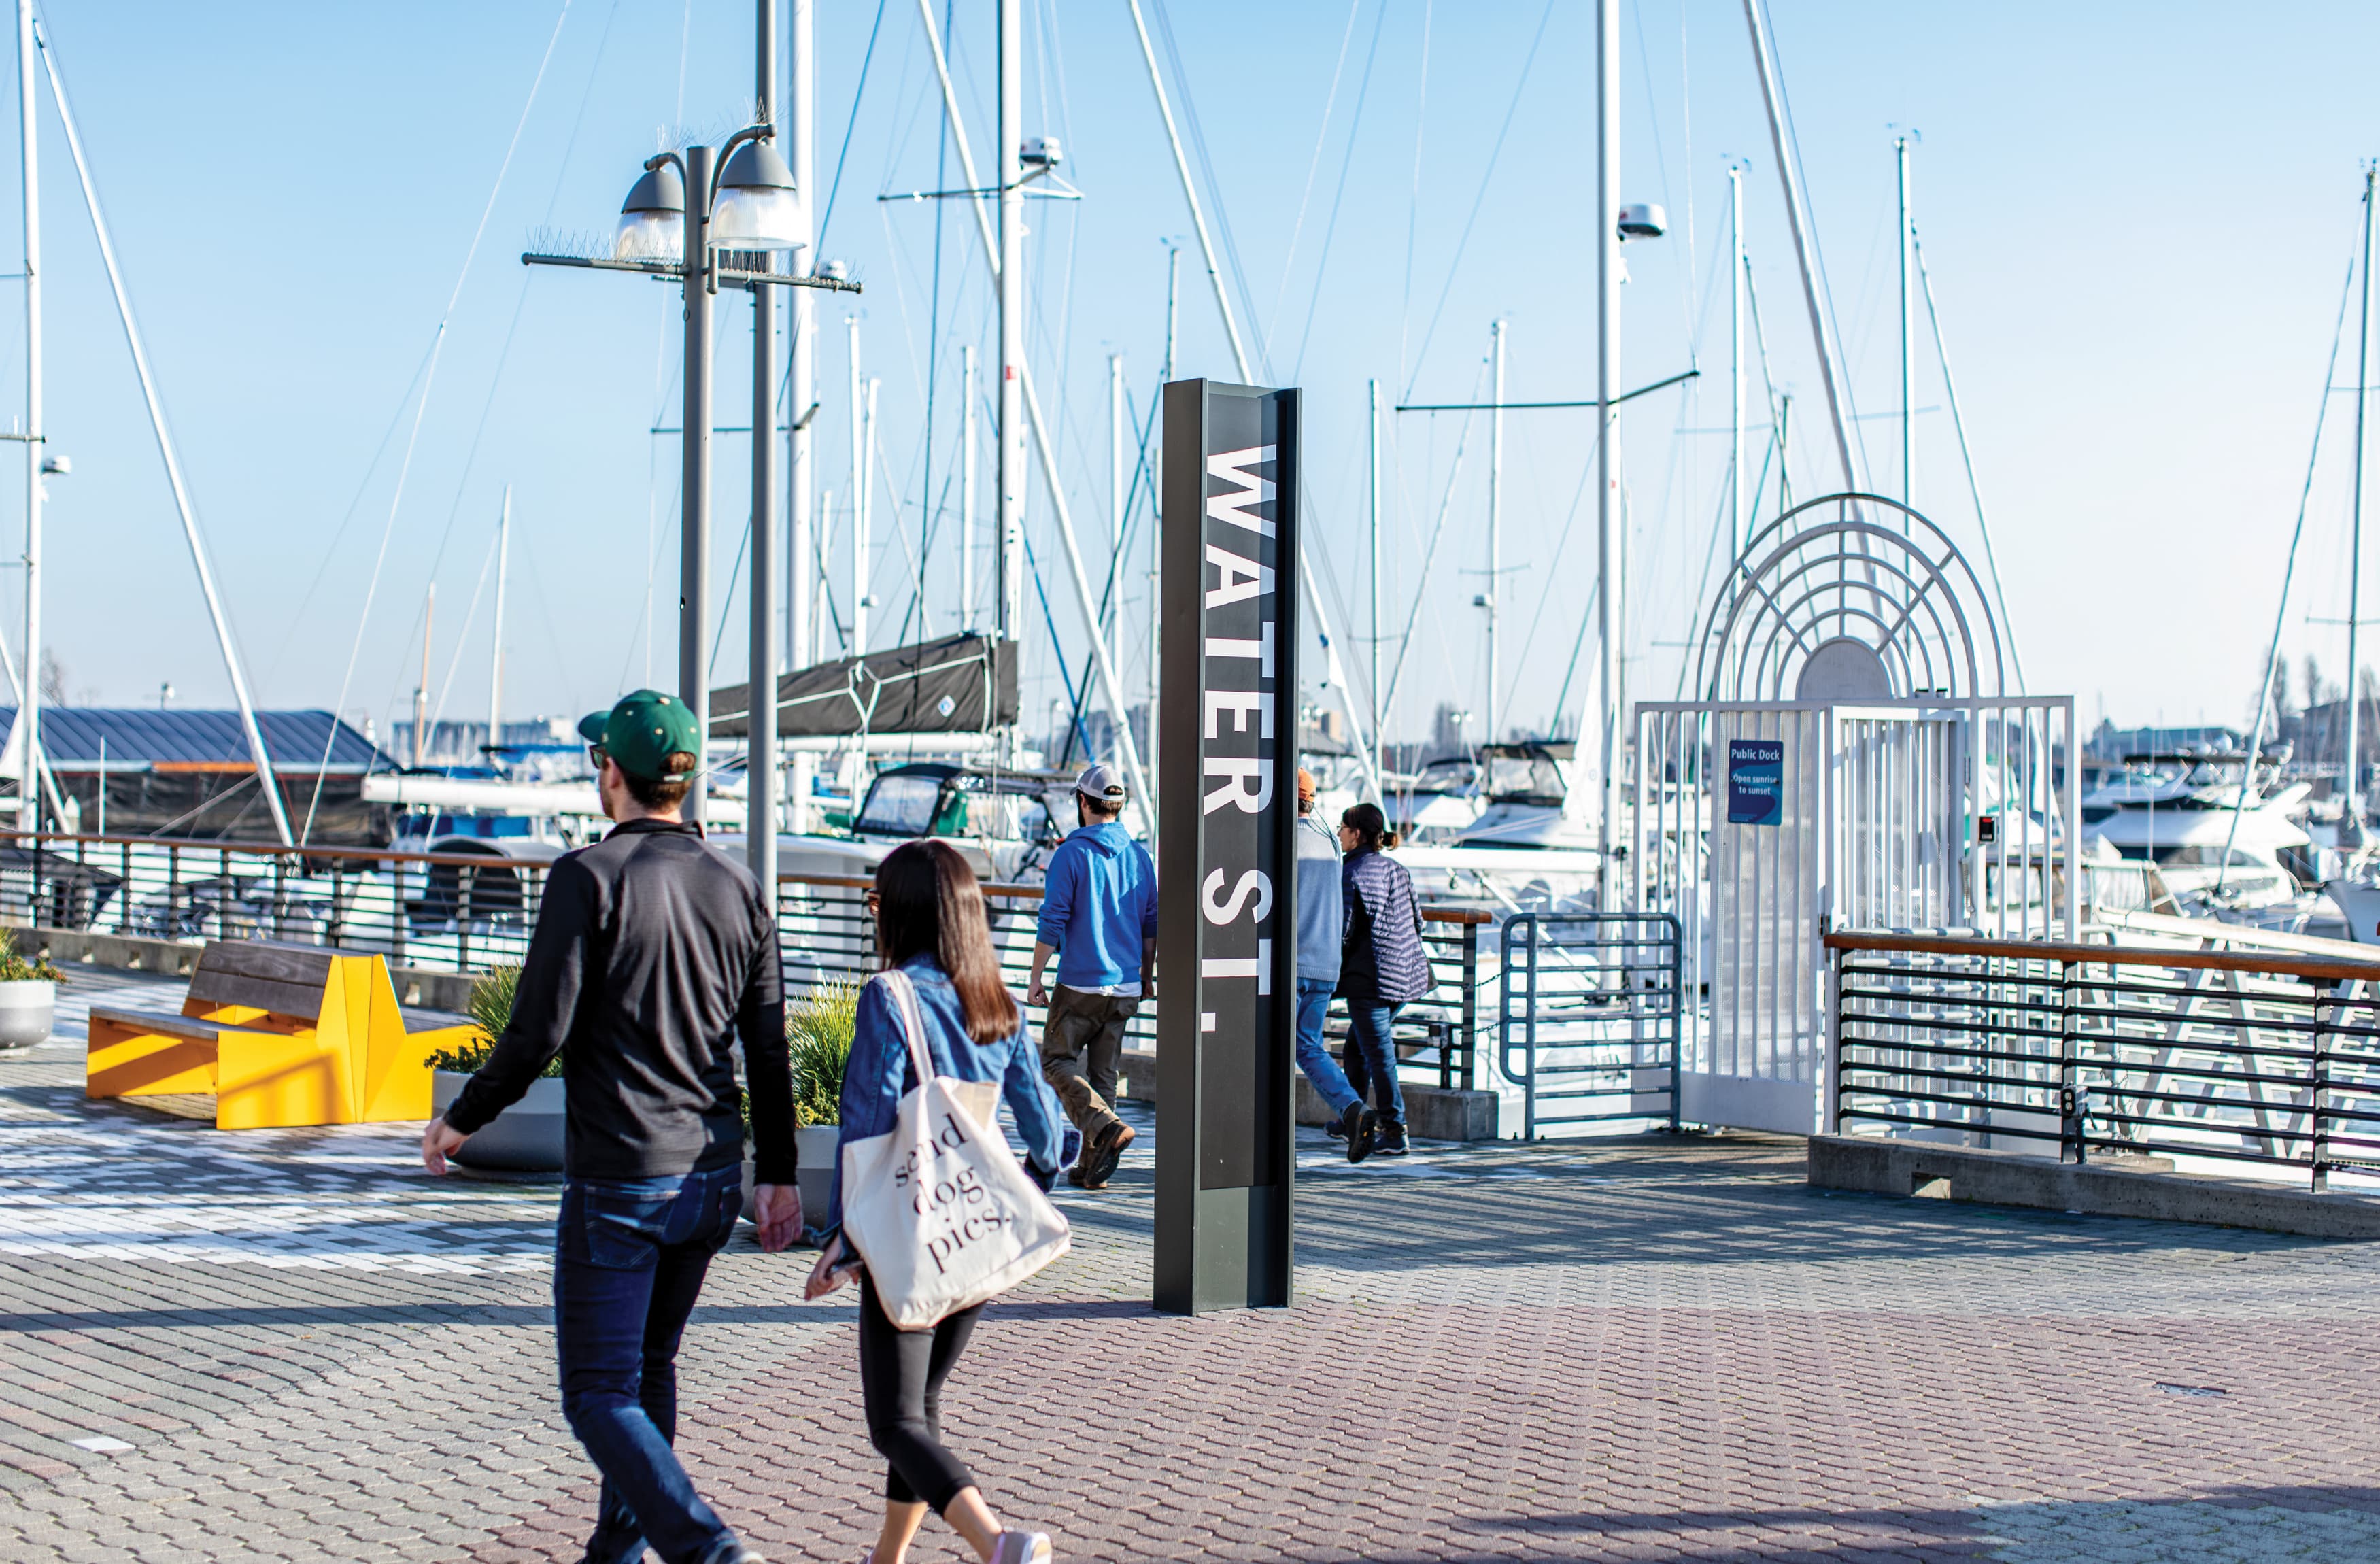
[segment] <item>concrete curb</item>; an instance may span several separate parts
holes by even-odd
[[[1408,1133],[1418,1138],[1463,1142],[1489,1141],[1498,1138],[1500,1103],[1495,1094],[1486,1091],[1433,1087],[1406,1084],[1403,1089]],[[1157,1056],[1153,1050],[1125,1049],[1119,1073],[1118,1097],[1154,1105],[1158,1097]],[[1296,1077],[1296,1123],[1319,1127],[1333,1121],[1326,1106],[1302,1073]]]
[[[1870,1136],[1812,1136],[1808,1143],[1807,1176],[1809,1186],[1910,1197],[1935,1198],[2233,1227],[2313,1237],[2350,1239],[2380,1239],[2380,1201],[2355,1194],[2322,1193],[2214,1176],[2062,1163],[2045,1157]]]

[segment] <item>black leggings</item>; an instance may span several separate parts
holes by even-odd
[[[872,1445],[888,1461],[885,1498],[897,1503],[926,1502],[940,1515],[961,1490],[977,1485],[965,1464],[941,1442],[940,1401],[942,1384],[967,1343],[983,1306],[978,1305],[950,1315],[929,1331],[901,1331],[883,1313],[871,1280],[862,1270],[859,1318],[859,1354],[865,1413]]]

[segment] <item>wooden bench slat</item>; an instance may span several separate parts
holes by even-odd
[[[319,1019],[326,985],[309,985],[238,976],[217,974],[212,982],[202,983],[194,976],[188,998],[202,1008],[248,1006],[310,1024]]]
[[[328,948],[255,940],[214,940],[206,946],[189,981],[188,999],[196,1008],[247,1006],[305,1021],[318,1018],[335,953]]]
[[[225,1028],[218,1024],[170,1012],[94,1006],[89,1012],[91,1023],[109,1024],[140,1033],[182,1037],[200,1042],[216,1043]]]

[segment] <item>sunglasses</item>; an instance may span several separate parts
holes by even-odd
[[[608,758],[607,753],[603,746],[600,744],[589,744],[587,747],[590,762],[599,772]]]

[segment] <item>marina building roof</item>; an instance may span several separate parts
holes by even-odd
[[[148,770],[246,772],[254,768],[237,709],[122,709],[44,706],[41,714],[42,743],[53,769],[65,773],[98,770],[103,753],[108,772]],[[355,728],[324,710],[269,710],[257,713],[275,769],[291,773],[345,775],[395,769],[395,763]],[[0,706],[0,749],[13,741],[17,709]]]

